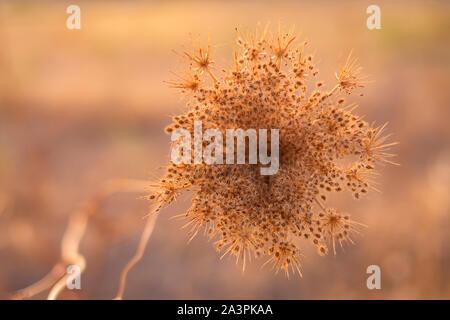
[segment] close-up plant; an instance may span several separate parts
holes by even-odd
[[[0,5],[0,298],[21,312],[26,300],[145,300],[145,310],[162,311],[170,318],[265,315],[282,320],[288,312],[304,308],[300,300],[377,300],[450,299],[449,190],[450,185],[449,110],[449,4],[443,1],[380,1],[370,4],[357,1],[221,1],[217,0],[167,1],[51,1],[3,0]],[[130,305],[125,301],[109,301],[110,311]]]
[[[265,128],[279,128],[279,171],[273,175],[260,175],[260,164],[223,164],[223,160],[218,164],[194,163],[194,154],[188,163],[169,163],[165,175],[152,186],[155,191],[148,197],[158,204],[153,214],[175,200],[180,193],[186,190],[194,190],[191,207],[181,216],[186,222],[191,239],[203,230],[223,256],[230,254],[242,261],[243,269],[253,256],[266,256],[277,272],[282,268],[288,277],[291,270],[301,274],[299,239],[310,241],[316,246],[319,255],[327,255],[329,245],[336,255],[336,243],[353,242],[352,238],[363,225],[351,219],[348,213],[325,205],[329,193],[349,191],[356,200],[375,189],[375,168],[384,163],[394,164],[389,148],[395,144],[387,142],[389,136],[384,133],[385,125],[368,124],[356,111],[357,105],[346,102],[347,97],[367,84],[357,60],[350,54],[335,75],[337,83],[330,89],[324,89],[324,82],[316,80],[318,73],[312,54],[308,53],[308,41],[298,44],[296,33],[279,30],[272,35],[267,28],[243,35],[238,30],[234,60],[229,70],[221,70],[214,76],[215,67],[210,45],[193,49],[192,53],[184,52],[185,74],[167,83],[187,95],[186,112],[172,117],[173,122],[165,130],[169,134],[180,128],[194,134],[194,121],[202,121],[203,130],[218,129],[225,135],[226,128],[258,129]],[[234,157],[237,151],[233,147]]]

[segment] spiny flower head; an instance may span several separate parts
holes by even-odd
[[[352,57],[352,53],[350,53],[344,65],[339,68],[339,72],[335,73],[335,77],[341,89],[345,91],[350,94],[357,88],[362,88],[366,82],[365,77],[361,75],[362,68],[359,65],[357,59]]]
[[[300,240],[313,243],[320,255],[327,254],[330,243],[336,253],[335,243],[352,242],[350,236],[357,232],[359,225],[337,209],[327,207],[328,193],[350,191],[357,199],[373,190],[373,176],[378,163],[392,163],[387,150],[391,145],[382,134],[385,126],[377,127],[370,125],[354,112],[356,105],[346,105],[340,95],[344,92],[349,94],[364,85],[357,62],[349,56],[345,64],[336,75],[337,83],[329,90],[324,89],[324,82],[314,80],[318,73],[311,54],[306,53],[307,41],[298,46],[292,33],[269,33],[267,29],[245,36],[238,31],[233,68],[219,76],[213,75],[210,45],[185,54],[188,76],[168,83],[181,90],[191,89],[185,112],[172,118],[172,122],[165,130],[169,134],[180,128],[194,133],[194,121],[202,121],[203,130],[217,129],[224,133],[226,129],[279,129],[279,171],[272,176],[260,175],[261,164],[177,164],[170,162],[163,177],[153,185],[154,192],[148,197],[157,203],[157,211],[174,200],[181,192],[189,189],[194,192],[191,207],[181,217],[186,220],[191,239],[202,230],[210,239],[214,239],[215,247],[225,255],[232,255],[245,266],[252,257],[266,256],[276,270],[283,270],[288,276],[290,271],[300,272]]]
[[[175,80],[164,81],[172,88],[181,89],[183,93],[187,93],[196,92],[200,87],[202,83],[202,81],[200,78],[198,74],[192,74],[189,72],[184,73],[186,74],[180,75],[176,73],[173,73],[176,78]]]

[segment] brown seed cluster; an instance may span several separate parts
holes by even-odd
[[[299,43],[291,32],[270,34],[266,28],[244,36],[237,30],[237,49],[234,53],[234,65],[219,76],[211,57],[209,46],[181,54],[186,62],[186,72],[168,84],[183,91],[188,97],[187,108],[184,113],[173,117],[173,122],[165,129],[168,134],[179,128],[187,129],[193,135],[195,120],[202,121],[203,129],[216,128],[224,134],[226,129],[279,129],[279,171],[273,176],[260,175],[261,164],[169,164],[163,177],[153,185],[154,191],[148,198],[157,202],[157,211],[174,201],[181,192],[188,189],[194,191],[191,208],[181,217],[187,220],[185,226],[190,228],[191,239],[202,230],[214,241],[217,250],[234,256],[245,265],[251,257],[268,256],[268,261],[277,271],[282,270],[289,276],[290,270],[300,274],[299,247],[300,238],[312,242],[321,256],[327,254],[329,244],[336,253],[336,244],[349,241],[360,225],[336,209],[326,207],[327,195],[332,192],[350,191],[357,200],[372,190],[375,166],[379,163],[394,163],[389,160],[393,155],[387,151],[394,143],[385,143],[388,136],[382,135],[386,126],[374,127],[354,113],[355,105],[346,105],[342,97],[365,85],[357,61],[350,56],[336,75],[337,83],[331,90],[323,90],[323,83],[314,80],[318,73],[311,55],[306,54],[307,42]]]

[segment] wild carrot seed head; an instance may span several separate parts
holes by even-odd
[[[336,75],[337,83],[332,90],[324,90],[325,84],[313,79],[317,73],[313,57],[305,52],[307,44],[297,45],[293,33],[279,33],[271,37],[266,29],[246,36],[237,32],[237,49],[234,53],[234,67],[219,77],[213,74],[210,47],[194,49],[192,53],[185,53],[189,75],[168,83],[173,87],[190,92],[185,112],[173,118],[166,130],[169,134],[180,127],[194,134],[194,121],[202,120],[203,131],[212,128],[217,129],[225,135],[225,129],[279,129],[279,171],[273,176],[261,176],[260,171],[261,164],[167,164],[165,175],[154,185],[154,192],[148,197],[157,203],[159,209],[175,200],[178,194],[187,189],[194,191],[191,208],[182,216],[190,230],[191,239],[202,229],[210,238],[214,238],[217,250],[234,256],[244,264],[254,256],[267,256],[277,271],[281,269],[288,275],[290,270],[300,273],[298,240],[302,239],[315,244],[320,255],[327,255],[329,243],[335,248],[335,244],[353,240],[349,237],[357,230],[358,224],[336,209],[326,207],[327,194],[349,190],[358,199],[373,189],[373,174],[378,163],[392,163],[388,148],[392,146],[383,135],[384,127],[371,126],[354,113],[355,105],[345,105],[340,92],[352,93],[364,85],[361,69],[351,55]]]

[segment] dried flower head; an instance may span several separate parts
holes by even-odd
[[[350,53],[347,59],[345,64],[339,68],[339,72],[335,73],[335,77],[341,89],[345,91],[349,94],[358,87],[362,88],[366,82],[365,77],[360,74],[362,69],[359,65],[357,59],[352,57],[352,53]]]
[[[307,42],[297,45],[291,32],[271,34],[266,29],[250,35],[237,34],[237,49],[234,54],[234,68],[226,71],[220,78],[213,75],[210,47],[194,49],[193,54],[185,54],[189,75],[168,83],[175,87],[190,92],[185,113],[173,117],[173,121],[166,129],[167,134],[181,128],[193,133],[194,121],[202,120],[204,130],[214,128],[224,132],[227,128],[279,129],[280,167],[276,175],[264,176],[260,174],[261,164],[177,164],[170,162],[163,177],[154,185],[154,192],[148,197],[157,202],[157,211],[175,200],[178,194],[187,189],[194,191],[191,208],[181,217],[187,220],[186,227],[190,228],[191,239],[202,229],[215,243],[216,249],[232,256],[243,262],[243,269],[252,257],[265,256],[277,271],[281,269],[288,275],[291,270],[300,273],[299,240],[303,239],[315,245],[320,255],[327,254],[329,244],[336,253],[336,241],[340,244],[349,241],[360,225],[338,210],[326,207],[327,195],[332,192],[341,192],[347,189],[357,198],[367,194],[373,187],[374,170],[378,163],[391,163],[388,149],[394,143],[386,143],[387,136],[382,136],[385,126],[375,128],[353,112],[355,105],[345,106],[340,92],[350,93],[364,85],[357,62],[349,56],[345,64],[336,75],[337,84],[329,90],[323,90],[324,84],[313,79],[318,73],[311,55],[305,53]]]
[[[192,74],[189,72],[184,73],[186,74],[181,75],[174,73],[173,73],[176,78],[175,80],[165,81],[169,86],[169,87],[174,88],[181,89],[183,93],[189,93],[197,91],[197,90],[200,86],[202,84],[202,80],[200,78],[198,74]]]

